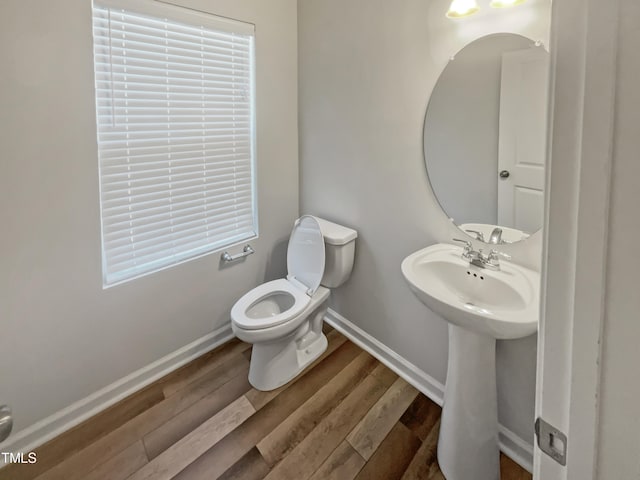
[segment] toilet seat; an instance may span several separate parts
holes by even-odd
[[[286,278],[271,281],[258,286],[247,293],[236,302],[231,311],[232,322],[238,327],[245,330],[257,330],[271,328],[285,323],[294,319],[300,315],[310,303],[311,297],[318,289],[324,273],[325,259],[324,238],[317,220],[314,216],[305,215],[296,220],[289,241],[287,252],[287,264],[288,274]],[[290,296],[290,299],[280,297],[276,300],[277,295]],[[287,309],[281,310],[281,304],[286,304]]]
[[[248,292],[236,302],[231,311],[231,320],[239,327],[246,330],[254,330],[270,328],[284,323],[296,317],[303,312],[312,299],[302,290],[286,279],[279,279],[262,284]],[[257,318],[252,318],[246,313],[250,308],[276,294],[290,295],[293,301],[293,305],[285,311],[275,315]]]

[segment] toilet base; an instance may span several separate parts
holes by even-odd
[[[326,303],[310,315],[309,320],[304,322],[296,331],[282,339],[261,343],[263,342],[253,344],[249,374],[249,383],[259,391],[271,391],[289,382],[302,372],[305,368],[325,352],[329,343],[322,330],[322,324],[326,307]]]
[[[301,350],[296,347],[296,342],[267,344],[257,344],[253,346],[249,376],[249,383],[259,391],[270,391],[276,389],[292,380],[305,368],[322,354],[327,349],[328,341],[323,333],[312,344]]]

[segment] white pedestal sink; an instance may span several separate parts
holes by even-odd
[[[438,449],[438,459],[441,470],[447,480],[500,480],[499,460],[495,352],[496,339],[513,339],[527,336],[537,332],[539,312],[539,273],[503,260],[499,272],[473,266],[461,258],[462,248],[446,244],[437,244],[421,250],[407,257],[402,263],[402,272],[412,290],[422,302],[449,322],[449,349],[448,368]]]

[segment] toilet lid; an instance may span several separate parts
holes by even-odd
[[[290,238],[287,253],[287,262],[288,274],[287,279],[291,280],[294,279],[305,287],[310,296],[316,291],[323,277],[325,264],[325,251],[324,240],[318,222],[314,217],[307,215],[299,218],[294,225]]]

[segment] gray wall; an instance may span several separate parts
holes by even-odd
[[[256,24],[257,76],[257,139],[260,239],[252,243],[257,252],[244,263],[220,271],[217,253],[106,290],[102,290],[97,159],[90,2],[86,0],[3,0],[0,4],[0,207],[0,327],[0,403],[13,404],[18,431],[228,323],[230,309],[236,299],[254,286],[284,273],[286,244],[292,223],[298,215],[297,71],[296,0],[181,0],[184,5]]]
[[[430,244],[447,241],[460,234],[440,208],[429,187],[423,161],[422,128],[429,95],[448,60],[467,43],[488,33],[514,32],[548,44],[550,1],[532,0],[514,9],[492,10],[485,5],[480,14],[454,22],[445,17],[448,0],[346,0],[298,0],[300,97],[301,211],[320,215],[359,230],[355,267],[351,279],[333,294],[333,307],[352,322],[441,382],[445,380],[447,360],[447,324],[413,297],[401,275],[400,263],[407,255]],[[499,409],[501,422],[525,440],[532,443],[535,387],[536,339],[532,337],[498,344]],[[539,233],[523,244],[503,249],[514,255],[517,261],[539,269],[540,241]]]

